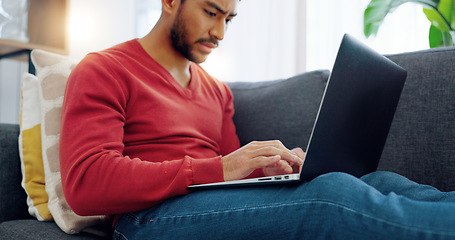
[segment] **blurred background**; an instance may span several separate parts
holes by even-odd
[[[234,19],[218,49],[213,52],[202,66],[211,74],[222,81],[266,81],[287,78],[300,73],[320,69],[331,69],[343,34],[348,33],[365,43],[382,54],[389,54],[419,50],[429,48],[428,35],[430,23],[425,16],[420,5],[410,3],[402,5],[394,12],[387,16],[377,35],[368,39],[363,36],[363,13],[370,0],[242,0],[238,6],[238,16]],[[67,54],[80,61],[88,52],[101,50],[130,39],[142,37],[150,31],[160,16],[161,0],[68,0],[67,21]],[[0,64],[0,122],[19,123],[20,89],[20,78],[23,73],[28,71],[28,63],[10,59],[1,59]]]

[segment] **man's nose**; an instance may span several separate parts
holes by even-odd
[[[224,19],[221,19],[217,21],[216,22],[210,31],[210,35],[216,39],[219,40],[223,40],[224,38],[225,31],[226,27],[226,23],[225,23]]]

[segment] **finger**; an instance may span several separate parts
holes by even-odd
[[[292,164],[295,164],[300,165],[303,163],[303,159],[301,159],[299,155],[290,150],[286,149],[283,149],[270,146],[268,146],[256,150],[253,155],[260,156],[272,156],[279,155],[281,158],[281,160],[284,160]]]
[[[293,165],[292,168],[293,169],[293,173],[299,173],[300,172],[303,165]]]
[[[298,155],[301,159],[304,159],[305,158],[305,154],[307,154],[301,149],[303,148],[298,147],[291,150],[291,151]]]
[[[279,170],[279,174],[289,174],[293,172],[293,170],[292,168],[287,161],[281,160],[276,164],[276,169]]]
[[[280,160],[275,166],[266,168],[263,168],[263,171],[266,176],[281,175],[285,174],[289,174],[293,173],[293,169],[286,161],[282,160]]]
[[[276,166],[281,160],[281,157],[278,155],[274,155],[276,156],[259,156],[252,159],[251,158],[250,164],[250,168],[254,169],[261,168],[267,168]]]
[[[250,143],[251,147],[256,148],[254,149],[259,149],[267,147],[272,147],[283,150],[284,151],[289,151],[289,149],[288,149],[283,145],[281,141],[277,140],[271,140],[269,141],[254,141]]]
[[[291,150],[290,150],[284,146],[284,145],[281,141],[277,140],[273,140],[271,141],[267,141],[267,143],[283,151],[281,155],[283,159],[287,160],[291,163],[300,165],[303,164],[303,160],[305,155],[304,151],[300,148],[298,147]],[[295,157],[296,155],[298,158],[297,160]]]
[[[287,149],[282,143],[281,141],[277,140],[272,140],[270,141],[254,141],[249,143],[246,148],[249,149],[249,158],[253,158],[261,156],[269,156],[280,155],[282,159],[288,161],[290,164],[295,165],[293,164],[301,165],[303,164],[303,160],[302,156],[304,151],[300,149],[291,150]]]

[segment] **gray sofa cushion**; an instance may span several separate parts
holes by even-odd
[[[22,179],[20,162],[19,158],[18,145],[19,125],[3,124],[2,128],[0,128],[0,185],[0,222],[8,220],[26,218],[31,218],[27,211],[26,196],[25,192],[21,186],[21,181]]]
[[[93,233],[82,232],[78,234],[74,235],[68,235],[61,230],[54,222],[40,222],[35,219],[31,219],[27,220],[17,220],[0,223],[0,239],[9,239],[34,240],[38,239],[43,240],[69,239],[80,240],[105,239],[110,239],[110,236],[102,237],[99,236],[98,233],[93,234]]]
[[[287,79],[268,82],[250,83],[252,82],[242,82],[228,83],[234,95],[234,100],[235,110],[234,121],[237,128],[237,132],[242,145],[244,145],[254,140],[263,140],[280,139],[288,148],[301,147],[305,149],[310,135],[328,77],[330,72],[326,70],[309,72]]]
[[[455,66],[455,48],[451,47],[387,56],[393,61],[405,68],[408,72],[408,76],[380,163],[380,169],[394,171],[418,182],[431,185],[446,191],[455,189]]]

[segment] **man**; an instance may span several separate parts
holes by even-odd
[[[278,141],[254,142],[240,148],[232,118],[234,112],[231,92],[225,85],[208,75],[197,63],[202,63],[223,38],[229,22],[236,16],[238,0],[162,0],[162,16],[147,37],[126,42],[101,52],[89,54],[74,70],[68,82],[62,114],[60,153],[63,189],[68,202],[75,212],[81,215],[105,214],[113,217],[115,239],[239,239],[316,238],[369,239],[389,237],[412,238],[455,237],[455,193],[444,194],[432,188],[418,185],[392,173],[377,172],[358,179],[343,173],[334,173],[323,175],[308,183],[296,185],[224,189],[188,193],[187,185],[290,173],[300,168],[304,154],[301,148],[289,150]]]

